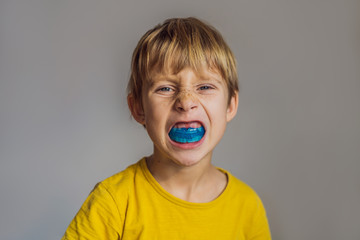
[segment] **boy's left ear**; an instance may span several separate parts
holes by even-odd
[[[227,122],[230,122],[236,115],[238,107],[238,92],[235,92],[234,96],[232,96],[228,105],[226,119],[227,117]]]

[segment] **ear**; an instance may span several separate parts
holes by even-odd
[[[238,92],[236,91],[234,95],[235,96],[232,96],[228,105],[226,118],[228,123],[229,122],[236,116],[236,115],[238,107]]]
[[[141,102],[137,101],[134,97],[133,94],[130,93],[127,97],[127,101],[129,109],[130,110],[133,117],[136,121],[142,125],[145,125],[145,116],[143,108]]]

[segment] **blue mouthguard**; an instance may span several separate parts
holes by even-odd
[[[169,135],[170,139],[176,142],[183,143],[191,143],[196,142],[201,140],[205,133],[205,130],[202,126],[198,128],[172,128],[169,133]]]

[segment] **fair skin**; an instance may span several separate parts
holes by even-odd
[[[142,91],[142,104],[137,104],[130,93],[128,97],[129,107],[135,120],[146,127],[148,133],[154,144],[154,153],[146,159],[150,172],[164,189],[178,198],[191,202],[209,202],[219,196],[226,186],[228,177],[211,164],[212,153],[215,147],[221,139],[225,131],[227,123],[233,119],[236,114],[238,105],[238,97],[237,93],[229,100],[227,85],[218,72],[205,68],[200,72],[196,72],[189,68],[185,68],[173,75],[170,71],[153,74],[151,81],[145,82]],[[201,124],[205,129],[205,134],[200,141],[192,143],[178,143],[171,140],[168,134],[171,128],[178,124]]]

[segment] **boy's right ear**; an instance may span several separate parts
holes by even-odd
[[[128,106],[134,119],[139,123],[143,125],[145,125],[145,116],[143,108],[141,103],[138,102],[140,101],[136,101],[133,95],[131,93],[127,96],[127,100]]]

